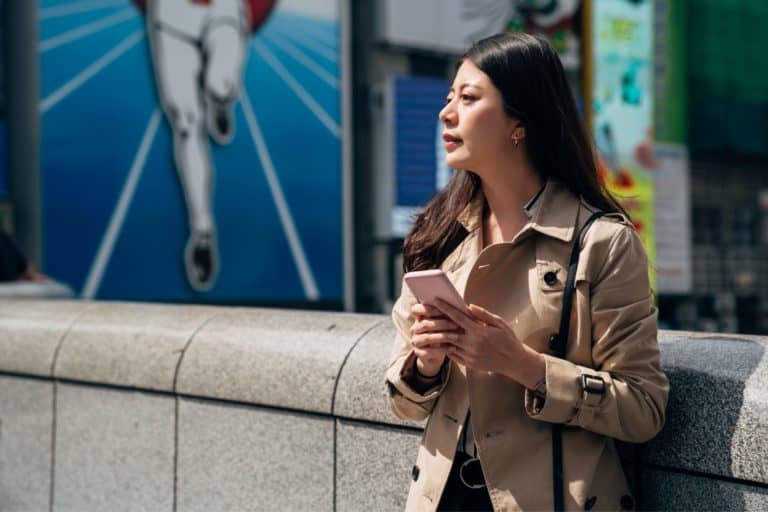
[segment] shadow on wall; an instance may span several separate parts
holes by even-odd
[[[745,398],[745,390],[763,372],[757,372],[766,347],[758,342],[741,338],[678,338],[662,345],[662,365],[670,380],[670,397],[667,409],[667,422],[660,435],[648,444],[643,457],[647,467],[642,481],[643,495],[642,507],[653,510],[746,510],[748,506],[738,484],[702,478],[681,478],[680,470],[744,480],[757,480],[755,468],[743,467],[733,463],[742,459],[754,444],[754,440],[768,433],[768,427],[756,424],[755,419],[749,417],[748,408],[742,408]],[[712,404],[718,404],[717,410],[713,410]]]

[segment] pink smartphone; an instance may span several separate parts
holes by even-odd
[[[428,270],[409,272],[404,275],[404,280],[408,286],[421,303],[431,305],[435,305],[438,297],[452,305],[470,317],[473,316],[459,293],[443,271],[439,269]]]

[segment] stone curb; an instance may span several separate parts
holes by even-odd
[[[387,316],[301,311],[123,303],[60,301],[0,301],[0,373],[60,379],[68,381],[161,392],[328,415],[339,418],[399,427],[420,428],[422,424],[398,420],[390,411],[385,392],[384,376],[395,332]],[[646,461],[653,465],[768,485],[768,338],[665,331],[659,333],[663,368],[670,378],[671,390],[665,428],[645,449]]]

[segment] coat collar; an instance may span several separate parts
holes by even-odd
[[[532,228],[541,233],[569,243],[573,237],[581,201],[566,186],[555,180],[549,178],[541,197],[534,206],[533,216],[531,222]]]
[[[567,242],[572,241],[580,205],[579,199],[564,185],[553,179],[548,179],[542,191],[526,206],[531,219],[528,227],[545,235]],[[468,232],[473,232],[480,226],[485,199],[481,188],[460,214],[457,219]]]

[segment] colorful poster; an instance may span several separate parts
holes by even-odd
[[[454,53],[460,53],[477,40],[505,31],[522,31],[539,34],[548,38],[556,48],[566,69],[577,70],[581,63],[581,38],[578,21],[582,0],[576,0],[420,0],[416,2],[410,0],[379,0],[378,5],[379,37],[391,44]]]
[[[652,24],[653,4],[652,0],[600,0],[592,3],[592,44],[593,74],[592,78],[593,132],[599,155],[599,173],[609,189],[620,199],[632,217],[648,253],[653,270],[655,259],[653,197],[653,170],[655,163],[653,144],[653,74],[652,57],[653,53]]]
[[[545,2],[533,0],[520,0],[511,3],[511,9],[506,25],[506,31],[521,31],[546,37],[558,53],[564,68],[569,71],[578,71],[582,65],[581,52],[582,42],[580,18],[582,0],[552,0]]]
[[[343,178],[341,13],[338,0],[96,0],[92,2],[40,0],[39,11],[45,271],[71,286],[84,298],[235,303],[325,302],[340,305],[343,298]]]

